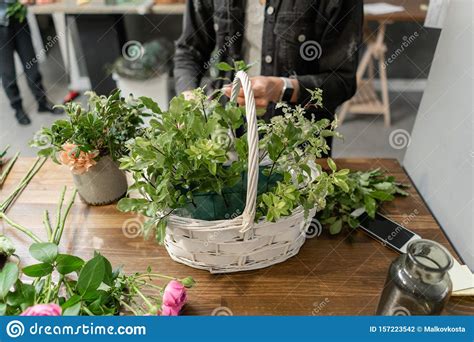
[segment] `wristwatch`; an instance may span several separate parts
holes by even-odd
[[[284,83],[280,99],[280,101],[286,102],[290,102],[293,95],[294,89],[293,85],[290,79],[289,78],[281,77],[280,78]]]

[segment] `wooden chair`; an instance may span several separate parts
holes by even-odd
[[[357,72],[357,84],[358,88],[356,94],[342,105],[338,114],[339,124],[342,124],[347,114],[347,113],[360,114],[367,114],[384,115],[384,122],[386,127],[390,127],[390,111],[388,91],[388,85],[385,61],[385,53],[387,49],[384,38],[386,27],[385,22],[380,22],[375,39],[367,41],[367,48],[360,62]],[[381,87],[381,98],[380,100],[374,88],[375,70],[375,63],[377,63],[379,76]],[[363,78],[367,72],[367,78]],[[365,26],[366,31],[369,29]]]

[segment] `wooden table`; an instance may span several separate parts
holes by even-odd
[[[142,237],[127,238],[121,228],[127,220],[134,219],[134,215],[118,212],[113,205],[98,207],[89,207],[77,199],[69,216],[62,244],[62,251],[88,258],[97,250],[110,259],[114,267],[123,263],[125,272],[145,271],[148,265],[160,272],[178,277],[193,276],[199,285],[189,292],[190,302],[185,308],[185,314],[209,315],[217,308],[224,307],[235,315],[374,315],[390,262],[397,257],[397,253],[383,246],[360,231],[333,236],[324,231],[321,236],[307,240],[298,255],[283,263],[265,269],[226,275],[214,275],[173,262],[168,256],[166,250],[152,241],[144,241]],[[67,168],[48,161],[9,210],[8,217],[32,229],[41,236],[45,236],[41,222],[43,209],[47,209],[54,213],[60,191],[65,184],[72,189],[72,178]],[[423,237],[440,242],[454,253],[446,237],[433,218],[415,189],[411,188],[409,198],[399,198],[383,207],[381,211],[400,223],[404,221],[408,227]],[[397,161],[388,159],[341,159],[337,160],[338,166],[362,170],[379,167],[394,175],[400,182],[410,182]],[[33,158],[20,158],[0,192],[0,198],[5,197],[24,174],[32,162]],[[3,232],[14,240],[24,264],[33,263],[26,249],[30,241],[5,223],[0,222]],[[445,310],[445,314],[472,314],[473,299],[454,297]]]

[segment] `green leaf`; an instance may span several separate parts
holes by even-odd
[[[0,316],[5,316],[7,308],[7,305],[4,303],[0,303]]]
[[[337,167],[335,162],[330,158],[328,158],[327,161],[329,167],[334,173],[337,169]]]
[[[74,294],[65,302],[61,305],[61,307],[63,311],[63,315],[65,315],[64,312],[64,310],[71,308],[77,305],[77,304],[81,304],[81,296]]]
[[[167,224],[166,220],[162,219],[160,219],[157,225],[156,232],[156,238],[159,243],[159,244],[163,244],[166,236],[166,228]]]
[[[8,293],[10,289],[15,283],[17,280],[19,275],[19,271],[18,266],[14,263],[9,262],[4,265],[4,266],[1,272],[0,273],[0,298],[5,298],[5,297]]]
[[[51,264],[47,263],[39,263],[41,264],[36,264],[25,267],[22,270],[24,274],[30,277],[42,277],[51,274],[53,270],[53,266]]]
[[[12,306],[18,306],[23,305],[30,306],[34,304],[35,294],[35,289],[33,285],[29,284],[25,284],[18,280],[15,285],[15,291],[8,294],[7,300],[8,304]]]
[[[370,193],[370,196],[375,199],[377,199],[381,201],[390,201],[394,199],[394,196],[391,194],[384,191],[379,190],[375,190]]]
[[[372,218],[376,217],[375,216],[376,209],[377,205],[375,199],[369,196],[364,196],[364,204],[367,214]]]
[[[87,292],[95,290],[99,287],[103,280],[104,279],[105,269],[103,258],[101,255],[97,255],[86,263],[80,272],[77,284],[77,288],[80,294],[84,294]]]
[[[76,256],[64,254],[59,254],[57,257],[56,261],[56,265],[57,271],[61,274],[65,275],[79,270],[84,264],[84,260]]]
[[[30,253],[35,259],[44,263],[50,263],[50,264],[54,262],[58,254],[58,247],[56,244],[47,242],[45,243],[34,243],[30,246],[29,251]]]
[[[148,200],[141,198],[123,198],[118,202],[117,207],[119,211],[125,212],[134,211],[138,211],[143,208],[144,205],[148,204]]]
[[[62,311],[62,316],[78,316],[81,309],[82,303],[80,302],[77,303],[67,308]]]
[[[232,66],[225,62],[221,62],[217,64],[216,63],[216,67],[218,70],[225,71],[231,71],[235,69]]]
[[[157,103],[150,98],[149,97],[141,96],[143,97],[139,97],[140,101],[143,103],[146,108],[150,109],[153,113],[158,114],[162,114],[162,112]]]
[[[335,221],[335,222],[331,224],[329,228],[330,234],[334,235],[339,233],[341,231],[342,227],[342,221],[343,220],[339,219]]]
[[[349,190],[350,190],[348,185],[343,179],[336,177],[334,177],[333,181],[335,185],[342,189],[345,192],[349,192]]]

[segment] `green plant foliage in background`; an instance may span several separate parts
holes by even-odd
[[[38,156],[50,157],[57,162],[57,153],[61,151],[64,144],[69,143],[76,145],[79,152],[91,152],[98,151],[100,156],[109,155],[116,160],[128,153],[125,142],[143,133],[143,119],[149,115],[146,111],[142,102],[131,97],[125,98],[121,97],[120,91],[116,90],[109,96],[99,96],[92,92],[85,93],[89,96],[87,108],[83,108],[80,104],[71,102],[63,106],[68,117],[54,122],[51,127],[42,128],[34,137],[30,145],[39,148]]]
[[[10,4],[7,9],[6,15],[8,18],[12,18],[19,21],[21,23],[25,22],[27,11],[27,7],[19,2],[15,2],[15,3]]]

